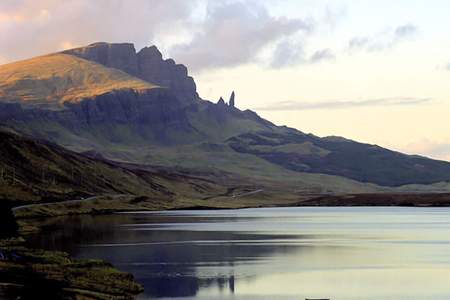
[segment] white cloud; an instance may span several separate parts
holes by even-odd
[[[286,111],[301,110],[324,109],[339,109],[359,107],[382,106],[397,106],[412,105],[428,103],[433,100],[429,98],[399,97],[394,98],[382,98],[350,101],[348,100],[338,100],[319,102],[309,102],[287,101],[277,102],[263,107],[255,108],[255,110],[266,111]]]

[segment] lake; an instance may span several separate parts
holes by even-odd
[[[450,208],[355,207],[349,208],[318,208],[279,208],[232,210],[147,212],[124,213],[107,216],[86,216],[58,218],[49,222],[41,233],[30,236],[29,243],[34,246],[52,250],[63,250],[78,258],[101,258],[113,263],[118,269],[132,273],[145,289],[142,299],[285,299],[325,298],[340,300],[365,299],[450,299]]]

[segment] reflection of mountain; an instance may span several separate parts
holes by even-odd
[[[132,273],[145,288],[145,294],[149,296],[168,297],[194,296],[202,288],[212,288],[223,289],[223,293],[232,293],[235,288],[235,281],[247,280],[256,274],[253,268],[264,265],[264,261],[276,257],[308,249],[301,246],[282,242],[281,240],[299,238],[311,238],[312,236],[257,234],[241,232],[213,231],[188,231],[170,230],[170,223],[175,219],[165,218],[169,224],[164,230],[138,230],[142,229],[150,229],[152,223],[163,222],[164,218],[135,215],[113,215],[115,216],[77,217],[61,218],[47,225],[48,233],[44,227],[43,234],[29,238],[31,245],[56,250],[64,250],[78,258],[101,258],[111,262],[121,270]],[[149,224],[136,227],[120,226],[126,224],[140,224]],[[183,223],[197,220],[183,218]],[[96,244],[104,244],[100,247],[90,247]],[[123,245],[114,247],[114,243]],[[247,274],[244,279],[241,274]]]

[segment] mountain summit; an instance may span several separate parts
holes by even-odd
[[[89,45],[89,46],[64,51],[63,53],[74,55],[81,58],[98,63],[104,66],[121,70],[131,75],[151,83],[170,89],[180,100],[194,100],[199,97],[196,91],[196,85],[192,77],[188,76],[188,70],[183,64],[176,64],[174,60],[170,59],[164,60],[160,51],[154,46],[142,48],[137,54],[134,45],[129,43],[111,44],[102,42]]]
[[[162,56],[156,46],[146,47],[137,52],[132,44],[124,43],[118,44],[96,43],[91,45],[1,66],[0,71],[0,122],[17,130],[38,138],[48,140],[78,152],[97,152],[107,159],[142,165],[158,165],[197,171],[218,172],[224,176],[223,180],[228,182],[232,178],[244,178],[256,185],[287,186],[305,192],[332,192],[379,191],[404,185],[419,184],[431,184],[443,181],[450,181],[450,163],[428,159],[423,157],[406,155],[373,145],[364,144],[341,138],[322,138],[290,128],[275,125],[249,110],[242,111],[236,107],[236,95],[233,90],[227,105],[222,97],[217,104],[199,98],[194,80],[189,75],[186,67]]]

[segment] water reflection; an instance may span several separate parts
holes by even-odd
[[[443,208],[280,208],[276,209],[257,209],[233,211],[194,211],[151,213],[131,213],[108,216],[90,216],[61,218],[49,221],[42,233],[31,237],[30,242],[33,246],[66,251],[79,258],[100,258],[108,260],[121,269],[132,273],[144,285],[145,293],[142,298],[167,298],[182,297],[196,299],[300,299],[308,298],[359,299],[450,299],[450,210]]]

